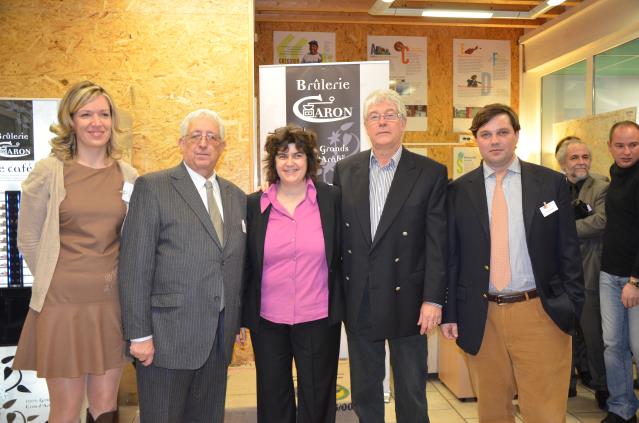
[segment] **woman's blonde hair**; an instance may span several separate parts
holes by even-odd
[[[52,148],[51,155],[55,156],[62,161],[68,161],[74,159],[77,154],[77,142],[76,135],[73,128],[73,114],[83,106],[100,96],[104,96],[109,105],[112,121],[111,134],[107,146],[107,155],[111,158],[119,158],[121,152],[117,142],[117,135],[120,131],[118,114],[112,99],[104,88],[88,80],[79,82],[72,86],[65,94],[61,101],[58,112],[58,123],[50,125],[50,131],[57,135],[50,142]]]

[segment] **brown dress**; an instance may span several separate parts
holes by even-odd
[[[21,335],[13,365],[15,369],[36,370],[39,378],[79,377],[85,374],[103,375],[106,370],[121,367],[126,363],[121,323],[117,278],[117,271],[119,248],[119,234],[126,212],[126,207],[122,199],[123,178],[117,163],[102,169],[95,169],[75,163],[64,164],[64,184],[67,194],[60,206],[60,253],[48,292],[41,313],[29,310]]]

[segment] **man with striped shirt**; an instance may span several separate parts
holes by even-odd
[[[447,240],[445,201],[447,172],[444,166],[402,147],[402,139],[406,124],[406,109],[398,94],[391,90],[379,90],[370,94],[364,102],[364,120],[372,148],[337,163],[333,183],[341,188],[343,279],[347,316],[346,320],[354,410],[362,423],[384,423],[383,382],[385,370],[385,340],[389,343],[391,364],[394,377],[395,409],[398,423],[428,423],[425,391],[427,371],[427,346],[425,334],[441,322],[441,307],[444,301]]]

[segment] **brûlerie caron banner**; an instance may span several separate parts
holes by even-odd
[[[359,131],[361,117],[359,99],[359,65],[328,66],[319,74],[316,67],[290,67],[286,69],[286,99],[287,123],[314,130],[318,136],[318,146],[322,168],[318,179],[331,184],[335,165],[340,160],[360,151],[360,135]]]
[[[280,127],[290,124],[314,130],[318,136],[318,146],[323,167],[318,179],[328,183],[332,182],[335,165],[338,161],[370,147],[370,143],[361,117],[363,101],[373,90],[389,88],[389,61],[378,61],[374,62],[358,62],[259,66],[259,149],[256,162],[263,166],[264,146],[269,133]],[[257,174],[263,174],[263,168],[256,169]]]

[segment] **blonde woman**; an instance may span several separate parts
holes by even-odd
[[[18,231],[18,246],[34,276],[30,309],[23,328],[13,365],[17,369],[37,371],[38,377],[46,378],[50,399],[50,423],[79,422],[81,405],[85,392],[88,399],[87,422],[117,422],[117,391],[125,360],[119,306],[117,273],[120,231],[127,209],[128,195],[137,174],[134,168],[119,160],[116,137],[119,130],[117,111],[109,94],[101,87],[89,81],[83,81],[71,87],[60,103],[57,123],[50,128],[56,135],[51,142],[51,156],[38,162],[23,184]]]

